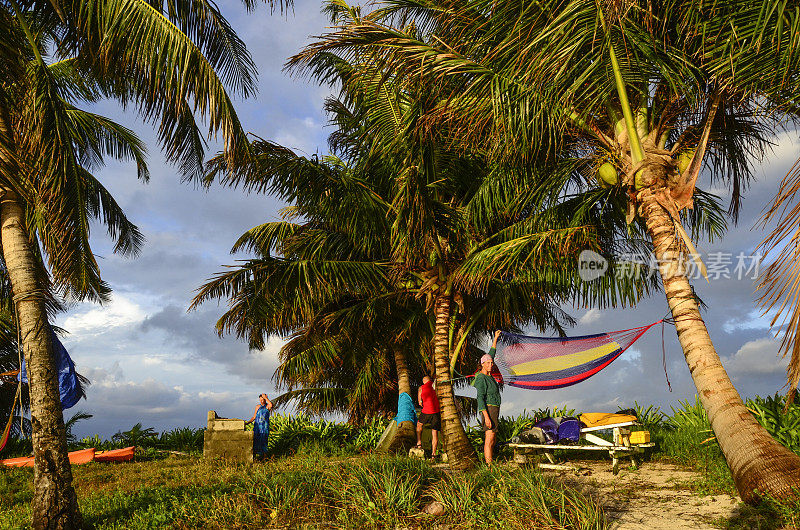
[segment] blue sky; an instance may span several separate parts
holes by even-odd
[[[109,436],[138,422],[157,430],[204,425],[207,410],[213,409],[225,417],[250,417],[260,392],[277,393],[271,380],[282,339],[274,338],[263,351],[249,352],[246,344],[230,337],[218,338],[213,326],[226,307],[209,302],[196,311],[186,312],[196,289],[222,267],[246,256],[231,256],[228,251],[238,236],[254,225],[277,218],[283,205],[270,197],[249,195],[215,186],[208,191],[180,181],[176,169],[164,163],[151,128],[108,101],[95,109],[134,129],[149,145],[150,184],[137,182],[135,169],[129,164],[111,164],[97,174],[148,239],[135,260],[114,256],[100,226],[91,238],[105,278],[114,290],[112,302],[103,306],[87,303],[75,304],[55,322],[70,332],[63,340],[81,372],[92,380],[87,399],[65,413],[66,418],[79,409],[95,416],[76,425],[75,434]],[[259,69],[259,93],[236,106],[247,131],[308,154],[325,152],[326,127],[321,105],[328,89],[282,73],[283,61],[328,27],[316,1],[296,1],[293,14],[271,13],[265,5],[248,15],[237,1],[225,0],[219,5],[248,46]],[[503,415],[539,408],[566,405],[582,410],[610,410],[639,402],[668,408],[682,399],[693,399],[695,392],[673,328],[665,328],[666,361],[673,392],[668,392],[663,368],[660,328],[654,328],[608,368],[579,386],[553,391],[505,390]],[[786,361],[777,357],[778,342],[755,306],[752,279],[694,280],[698,294],[709,306],[704,315],[716,348],[742,396],[773,394],[784,384]],[[779,182],[800,153],[796,132],[777,137],[775,152],[757,173],[758,179],[747,192],[740,221],[722,241],[699,243],[700,252],[752,253],[765,234],[752,228],[763,207],[771,202]],[[657,294],[630,310],[567,309],[580,321],[571,334],[577,335],[634,327],[661,319],[667,309],[663,294]]]

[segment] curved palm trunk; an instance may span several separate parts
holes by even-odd
[[[674,319],[678,336],[692,377],[703,405],[708,414],[711,425],[731,471],[741,498],[749,504],[759,499],[756,491],[781,498],[792,494],[791,488],[800,488],[800,457],[776,442],[746,408],[720,361],[701,316],[685,271],[670,215],[657,201],[651,190],[644,190],[640,195],[640,209],[653,243],[655,256],[659,264],[666,297]]]
[[[408,422],[403,422],[398,426],[398,430],[392,443],[389,449],[390,452],[396,452],[400,451],[405,452],[416,444],[416,425],[413,425]],[[410,376],[405,351],[401,348],[396,348],[393,350],[398,380],[398,394],[407,393],[411,395]]]
[[[434,359],[436,374],[436,390],[440,405],[442,425],[442,433],[450,467],[456,469],[466,469],[475,465],[475,452],[467,438],[460,419],[456,405],[450,375],[449,339],[450,309],[452,301],[451,295],[442,295],[436,298],[435,307]]]
[[[65,430],[59,394],[57,369],[52,354],[52,343],[42,291],[46,286],[40,285],[41,269],[25,226],[24,209],[13,193],[6,191],[0,206],[0,225],[3,253],[16,305],[22,344],[31,391],[30,402],[33,447],[35,459],[32,510],[32,527],[36,529],[69,529],[82,527],[82,521],[72,483],[72,475],[67,453]]]

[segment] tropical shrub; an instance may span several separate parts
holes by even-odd
[[[693,404],[686,400],[679,400],[680,408],[671,407],[673,415],[665,421],[667,427],[673,429],[692,429],[697,430],[710,431],[710,422],[707,413],[703,407],[698,395],[695,395],[695,400]]]
[[[662,425],[665,420],[666,416],[659,407],[652,405],[645,408],[644,406],[640,405],[635,400],[633,409],[634,409],[639,422],[646,429],[656,428]]]
[[[26,456],[31,455],[33,450],[32,447],[32,443],[30,438],[22,438],[14,436],[9,436],[7,443],[1,454],[0,454],[2,458],[8,458]]]
[[[334,454],[368,452],[375,448],[381,435],[390,420],[382,418],[370,418],[358,426],[347,423],[340,423],[324,420],[312,420],[308,415],[300,414],[295,416],[276,414],[270,418],[270,434],[268,443],[269,453],[274,456],[278,456],[300,452],[320,452],[327,455]]]
[[[650,426],[651,440],[656,443],[655,457],[689,467],[701,473],[701,478],[689,486],[703,493],[728,493],[735,494],[736,490],[729,469],[722,452],[712,433],[707,414],[697,396],[693,403],[688,400],[679,400],[679,407],[671,407],[672,415],[666,416],[661,424]]]
[[[125,445],[142,446],[146,445],[154,439],[158,438],[158,434],[152,427],[144,428],[143,427],[140,421],[127,431],[119,431],[112,436],[112,441],[120,442]]]
[[[184,427],[167,431],[163,431],[159,436],[156,446],[162,449],[189,452],[197,452],[202,451],[203,447],[204,434],[205,428],[198,428]]]
[[[776,393],[775,395],[764,398],[757,396],[746,401],[747,408],[754,414],[757,421],[766,428],[777,441],[794,452],[800,454],[800,404],[794,402],[786,408],[786,397]]]

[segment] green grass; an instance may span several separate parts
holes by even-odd
[[[360,426],[313,420],[305,416],[272,416],[268,461],[250,466],[203,461],[199,456],[204,429],[174,429],[154,436],[140,437],[145,427],[122,432],[114,442],[95,437],[82,439],[74,448],[92,445],[101,449],[130,445],[124,435],[139,436],[136,462],[117,465],[92,464],[74,467],[75,483],[87,523],[99,528],[258,528],[271,526],[410,527],[438,525],[523,528],[532,520],[541,521],[541,528],[603,528],[603,512],[593,500],[535,471],[504,466],[512,452],[501,444],[546,415],[578,415],[572,410],[541,410],[511,418],[504,417],[500,420],[498,467],[490,471],[484,468],[452,475],[415,459],[370,456],[388,420],[373,419]],[[684,485],[699,494],[737,494],[730,473],[698,400],[682,402],[667,415],[656,407],[634,406],[657,446],[649,458],[672,463],[698,471],[697,479]],[[0,528],[16,528],[29,519],[32,474],[30,469],[0,470]],[[757,508],[742,505],[736,517],[715,523],[727,529],[794,527],[800,504],[767,499]],[[747,401],[756,418],[777,438],[794,451],[799,451],[796,426],[800,405],[794,405],[782,415],[783,400],[779,396]],[[420,512],[431,501],[441,502],[447,509],[447,515],[435,519]],[[29,440],[12,441],[3,456],[30,453]],[[477,450],[481,451],[483,434],[472,426],[466,433]],[[176,450],[193,454],[189,457],[170,457],[165,450]]]
[[[86,523],[100,529],[191,528],[261,528],[269,526],[293,527],[379,527],[449,525],[463,527],[527,528],[532,520],[540,522],[540,528],[600,529],[606,527],[602,510],[596,502],[538,472],[483,468],[452,475],[419,460],[396,457],[377,457],[323,458],[298,454],[292,457],[277,458],[251,466],[204,460],[192,456],[108,466],[94,463],[74,468],[76,486]],[[0,528],[18,528],[29,516],[31,470],[14,469],[2,475],[5,481],[0,489]],[[435,517],[422,513],[422,508],[435,499],[447,507],[446,515]]]

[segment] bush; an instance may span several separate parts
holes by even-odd
[[[203,448],[205,428],[198,428],[184,427],[175,429],[168,431],[163,431],[159,437],[156,446],[162,449],[189,452],[202,452]]]
[[[645,429],[653,429],[662,426],[665,420],[666,416],[658,406],[651,405],[646,408],[640,405],[635,400],[633,408],[639,421]]]
[[[679,401],[679,408],[671,407],[673,416],[668,416],[659,424],[653,424],[650,428],[652,440],[656,443],[656,456],[701,472],[701,478],[689,486],[698,492],[711,494],[722,493],[736,494],[735,486],[723,454],[713,435],[707,415],[697,395],[693,404],[687,400]]]
[[[352,454],[371,451],[375,448],[380,437],[390,420],[379,418],[370,418],[359,426],[322,420],[313,420],[302,414],[294,416],[275,414],[270,419],[270,433],[268,443],[269,455],[279,456],[301,452],[326,455],[343,454]]]
[[[796,453],[800,454],[800,404],[794,402],[786,409],[786,397],[776,393],[775,395],[765,398],[757,397],[747,400],[746,406],[754,415],[757,421],[780,443]]]
[[[0,458],[11,458],[31,455],[33,451],[31,438],[20,438],[12,436],[9,436],[5,447]]]

